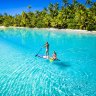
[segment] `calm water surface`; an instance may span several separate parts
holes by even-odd
[[[50,31],[46,30],[42,30],[23,28],[24,29],[16,28],[8,28],[6,29],[0,29],[0,96],[96,96],[96,35],[85,34],[69,33]],[[50,57],[55,49],[56,53],[57,51],[58,58],[62,61],[54,62],[52,63],[47,60],[36,57],[35,56],[46,41],[48,41],[50,45]],[[43,48],[40,53],[41,54],[45,54],[45,49]]]

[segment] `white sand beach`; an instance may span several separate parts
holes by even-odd
[[[0,29],[5,28],[7,27],[4,26],[0,26]]]
[[[57,33],[57,31],[62,32],[74,33],[74,32],[78,33],[91,34],[96,34],[96,31],[90,31],[77,29],[63,29],[51,28],[32,28],[30,29],[41,30],[49,30],[50,32],[50,30],[54,32],[56,31]],[[9,26],[11,27],[0,26],[0,29],[9,28],[29,28],[27,27],[19,27]]]

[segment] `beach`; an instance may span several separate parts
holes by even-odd
[[[29,29],[42,30],[49,30],[50,32],[50,30],[54,32],[56,31],[63,32],[74,33],[74,32],[78,33],[91,34],[96,34],[96,31],[90,31],[86,30],[74,29],[63,29],[51,28],[31,28]],[[0,26],[0,29],[11,28],[30,28],[28,27],[19,27],[9,26],[11,27]]]

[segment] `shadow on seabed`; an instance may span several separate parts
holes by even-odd
[[[71,66],[68,62],[60,61],[56,62],[58,61],[54,62],[51,64],[57,65],[59,67],[63,68],[67,68]]]

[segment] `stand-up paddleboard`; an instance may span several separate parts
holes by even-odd
[[[38,55],[37,56],[37,57],[44,58],[44,59],[48,59],[48,56]]]
[[[54,60],[51,56],[51,59],[49,56],[37,55],[37,57],[49,60],[50,62],[57,61],[61,61],[58,59]]]

